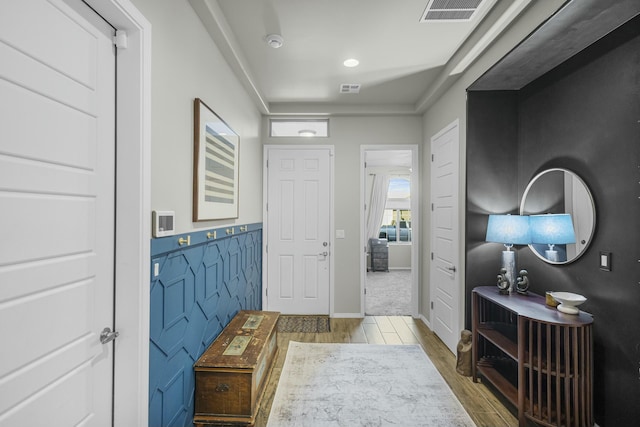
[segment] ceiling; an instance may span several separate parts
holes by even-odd
[[[468,90],[519,90],[597,41],[635,17],[640,13],[640,0],[577,0],[567,3],[555,14],[470,86]]]
[[[371,114],[419,114],[425,111],[436,96],[452,84],[460,75],[509,24],[523,12],[532,0],[308,0],[189,0],[209,33],[264,115]],[[438,19],[419,22],[427,9],[456,8],[460,5],[467,7],[478,6],[469,19]],[[280,34],[284,44],[275,50],[266,43],[266,35]],[[360,84],[360,93],[340,93],[343,84]],[[355,68],[344,67],[343,60],[356,57],[361,63]]]

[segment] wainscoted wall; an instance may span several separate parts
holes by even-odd
[[[262,223],[201,231],[151,240],[150,340],[149,427],[177,426],[192,426],[195,384],[193,365],[239,310],[260,310],[262,305]],[[179,245],[178,239],[190,237],[190,244]],[[206,234],[215,232],[217,238],[208,238]]]

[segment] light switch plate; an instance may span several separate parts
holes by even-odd
[[[340,239],[344,239],[345,237],[345,230],[336,230],[336,238]]]
[[[605,251],[600,251],[600,269],[604,271],[611,271],[611,252]]]

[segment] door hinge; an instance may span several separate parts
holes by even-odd
[[[364,293],[366,296],[367,291],[366,287],[365,289],[364,287]]]
[[[127,35],[126,31],[121,30],[117,30],[112,40],[117,49],[126,49],[127,47]]]
[[[434,154],[432,154],[431,156],[431,160],[433,163],[434,159]]]
[[[367,166],[367,162],[364,162],[364,167],[366,170]]]
[[[431,203],[431,211],[434,211],[434,203]]]
[[[267,158],[266,162],[266,166],[268,169],[269,165],[269,161]]]
[[[434,254],[432,251],[430,255],[431,256],[431,260],[435,259],[434,258]]]
[[[434,303],[432,300],[430,304],[431,309],[435,308],[434,307]]]
[[[265,296],[268,296],[268,288],[265,288]]]

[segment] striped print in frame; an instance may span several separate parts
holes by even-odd
[[[194,190],[193,221],[203,221],[238,217],[238,168],[239,136],[200,99],[196,98],[194,102]]]

